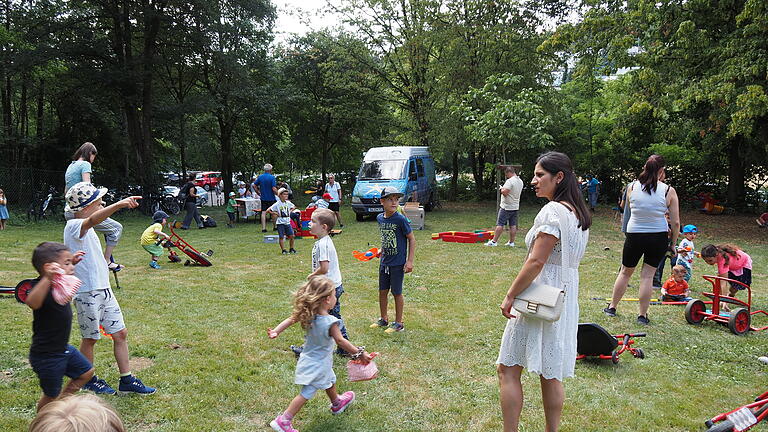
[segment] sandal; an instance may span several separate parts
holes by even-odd
[[[108,265],[108,269],[111,271],[116,272],[120,271],[125,267],[120,264],[114,262],[110,262]]]

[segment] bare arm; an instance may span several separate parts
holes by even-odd
[[[510,287],[501,305],[502,314],[508,318],[512,318],[511,311],[513,302],[516,296],[523,292],[540,273],[553,250],[558,240],[555,236],[544,233],[539,233],[536,238],[532,250],[528,256],[520,271]]]
[[[336,343],[338,347],[351,354],[354,354],[358,352],[358,347],[353,344],[342,336],[338,323],[336,325],[332,325],[329,330],[329,335],[333,338]],[[372,358],[365,350],[362,355],[357,359],[367,364],[371,361]]]
[[[90,183],[91,181],[91,173],[85,172],[87,173],[82,173],[82,182]]]
[[[315,276],[328,274],[329,268],[329,261],[325,260],[327,261],[320,261],[318,268],[312,273],[308,275],[307,279],[310,279]]]
[[[33,310],[39,309],[43,304],[51,288],[52,279],[50,267],[53,263],[44,264],[46,274],[41,277],[39,281],[29,293],[25,303]]]
[[[290,317],[288,317],[279,324],[275,329],[269,328],[267,329],[267,333],[270,339],[276,338],[286,329],[292,325],[296,322]]]
[[[501,195],[506,196],[508,196],[510,194],[511,190],[506,188],[503,188],[503,186],[500,190]]]
[[[673,246],[677,244],[677,242],[680,230],[679,207],[679,202],[677,194],[674,188],[670,187],[669,193],[667,195],[667,204],[669,212],[670,223],[671,229],[671,238]]]
[[[102,222],[118,210],[122,208],[136,208],[138,204],[137,200],[141,199],[141,196],[131,196],[109,206],[99,209],[84,220],[81,226],[80,238],[82,238],[90,228]]]
[[[408,256],[404,268],[404,272],[407,273],[412,272],[414,267],[414,263],[416,246],[416,242],[414,233],[410,232],[407,236],[408,244]]]

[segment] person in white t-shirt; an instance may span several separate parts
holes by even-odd
[[[501,198],[500,207],[497,218],[497,223],[493,238],[484,245],[489,246],[497,246],[497,243],[504,229],[505,225],[509,225],[509,240],[504,246],[514,247],[518,223],[518,216],[520,197],[523,187],[523,183],[512,166],[507,166],[505,169],[506,182],[500,188]]]
[[[101,244],[93,228],[121,208],[137,208],[139,196],[133,196],[103,208],[100,204],[107,191],[106,187],[98,189],[90,183],[80,182],[71,187],[66,194],[66,211],[71,211],[75,218],[68,220],[64,230],[64,244],[71,250],[86,252],[83,258],[75,268],[75,276],[83,282],[74,299],[82,339],[79,351],[94,365],[94,346],[100,338],[100,326],[113,339],[115,359],[121,376],[118,390],[121,394],[134,393],[145,395],[154,393],[156,389],[146,386],[130,372],[127,330],[120,307],[111,289],[109,278],[108,269],[104,264]],[[81,388],[99,394],[116,394],[115,390],[94,374],[90,381]]]
[[[335,215],[338,220],[340,228],[343,228],[343,223],[340,214],[340,207],[342,200],[342,192],[340,184],[337,182],[335,182],[335,174],[328,174],[328,182],[325,187],[325,193],[330,195],[329,204],[329,209],[333,211]]]
[[[279,239],[279,244],[283,254],[295,254],[294,243],[295,235],[291,223],[291,213],[296,209],[295,205],[288,200],[288,192],[285,188],[278,189],[278,201],[268,208],[269,213],[276,217],[276,227],[278,231]],[[288,236],[290,249],[286,250],[284,246],[284,238]]]
[[[324,276],[331,280],[336,288],[336,303],[329,313],[333,316],[341,320],[340,327],[341,334],[345,339],[350,340],[340,312],[340,298],[344,291],[337,253],[330,234],[335,225],[335,213],[328,209],[318,208],[312,214],[311,219],[310,232],[319,239],[313,245],[311,263],[313,272],[308,275],[308,280],[316,276]],[[303,351],[301,346],[291,345],[291,349],[297,356]],[[343,349],[337,347],[336,354],[348,355]]]

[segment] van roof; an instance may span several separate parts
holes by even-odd
[[[389,147],[377,147],[369,149],[364,156],[364,161],[385,160],[400,160],[407,159],[412,156],[431,156],[428,146],[391,146]]]

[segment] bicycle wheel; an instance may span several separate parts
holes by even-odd
[[[180,211],[180,207],[179,203],[177,199],[171,195],[167,195],[163,198],[162,205],[164,211],[170,215],[177,215]]]

